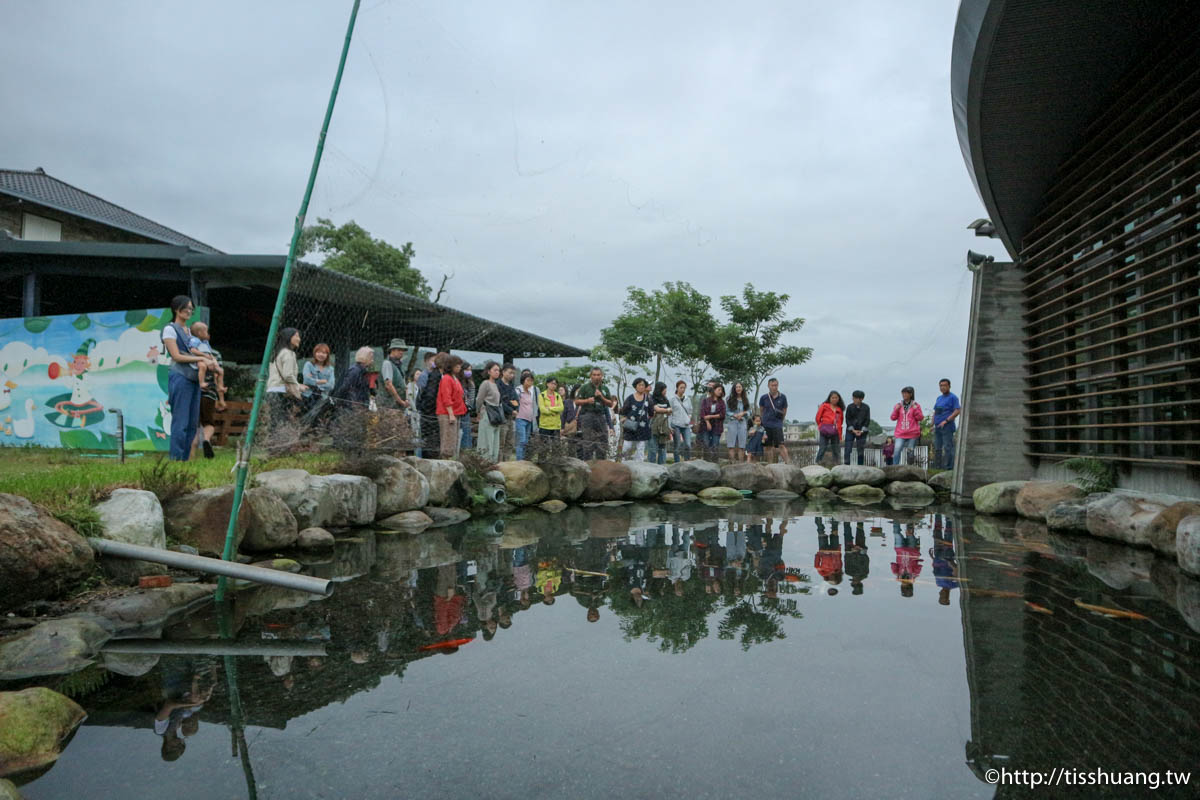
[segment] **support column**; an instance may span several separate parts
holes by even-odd
[[[31,317],[40,316],[41,310],[41,288],[37,273],[29,273],[24,276],[22,307],[23,317]]]
[[[1030,479],[1034,470],[1024,454],[1026,420],[1025,391],[1028,373],[1023,341],[1024,279],[1023,269],[1012,263],[992,262],[974,273],[972,300],[962,395],[963,410],[957,436],[952,497],[958,505],[971,505],[973,491],[984,484],[997,481]]]

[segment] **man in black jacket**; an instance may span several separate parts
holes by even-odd
[[[844,463],[850,464],[851,449],[857,445],[857,462],[860,466],[864,464],[864,448],[869,435],[870,407],[864,403],[865,393],[861,390],[855,390],[852,394],[852,402],[845,410],[845,433]]]
[[[442,375],[440,368],[447,353],[438,352],[425,375],[425,383],[418,393],[417,408],[421,418],[422,455],[427,458],[437,458],[441,448],[439,423],[437,417],[437,397]]]

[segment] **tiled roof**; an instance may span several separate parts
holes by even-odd
[[[0,193],[16,197],[63,212],[169,244],[187,246],[200,252],[216,254],[222,252],[201,242],[48,175],[40,169],[33,171],[25,171],[0,169]]]

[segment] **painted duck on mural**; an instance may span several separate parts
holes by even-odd
[[[45,405],[55,410],[45,414],[46,419],[57,427],[64,428],[81,428],[100,423],[105,417],[103,407],[92,395],[87,376],[91,366],[89,355],[91,348],[97,344],[96,339],[88,338],[82,343],[68,362],[66,375],[72,382],[72,391],[51,397]],[[56,362],[49,364],[48,373],[51,380],[56,380],[63,376],[60,365]]]

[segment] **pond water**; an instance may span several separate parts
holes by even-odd
[[[309,568],[340,580],[329,600],[271,590],[244,593],[224,617],[203,612],[165,631],[169,640],[203,645],[233,629],[238,644],[264,651],[248,657],[105,655],[123,674],[103,673],[80,699],[90,716],[52,770],[21,788],[28,798],[206,797],[237,798],[789,796],[944,797],[1023,796],[1029,789],[986,783],[986,770],[1191,770],[1200,756],[1200,638],[1174,608],[1182,576],[1149,554],[1086,539],[1052,536],[1040,525],[978,518],[955,509],[829,510],[747,501],[727,510],[699,505],[572,509],[562,515],[529,514],[410,536],[379,533],[342,540],[333,558]],[[1148,787],[1079,788],[1088,796],[1130,797]],[[1194,793],[1164,786],[1156,796]]]

